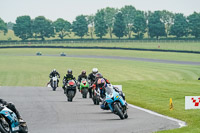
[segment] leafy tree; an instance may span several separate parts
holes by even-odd
[[[54,37],[55,33],[54,34],[54,29],[52,23],[53,22],[47,19],[43,16],[40,16],[36,17],[33,21],[33,31],[35,38],[42,38],[40,39],[45,40],[45,37],[49,38],[50,37]]]
[[[16,21],[16,25],[15,23],[13,27],[14,33],[14,34],[23,40],[26,40],[32,37],[32,22],[30,16],[20,16],[18,17],[17,17]]]
[[[113,32],[118,38],[119,36],[119,39],[124,36],[125,32],[125,28],[126,28],[124,20],[124,18],[121,12],[118,12],[116,16],[115,15],[115,20],[114,25]]]
[[[148,12],[144,12],[144,16],[147,24],[147,28],[148,38],[150,38],[149,27],[148,27],[150,15],[151,17],[153,13],[150,11],[146,11]]]
[[[131,38],[132,30],[132,28],[134,24],[134,19],[136,14],[136,10],[135,7],[134,7],[130,5],[128,6],[124,6],[126,7],[121,8],[121,11],[123,15],[126,27],[125,34],[126,35],[128,35],[129,39]]]
[[[188,34],[188,23],[185,16],[183,14],[179,13],[177,14],[175,14],[174,23],[171,27],[170,31],[170,35],[174,35],[178,38],[185,36],[189,35]]]
[[[106,35],[107,33],[107,28],[108,28],[105,21],[105,14],[104,10],[98,10],[95,16],[94,22],[95,26],[95,32],[96,36],[101,38],[102,40],[102,37]]]
[[[13,30],[14,24],[15,23],[9,22],[7,24],[7,28],[11,30]]]
[[[67,34],[69,37],[69,31],[70,33],[71,26],[70,22],[67,21],[61,18],[60,18],[56,20],[53,24],[54,27],[56,32],[61,39],[63,39]]]
[[[170,30],[171,27],[174,21],[174,14],[173,13],[166,10],[162,10],[164,11],[160,11],[161,15],[161,20],[165,25],[166,33],[166,37],[168,37]]]
[[[191,35],[195,36],[195,38],[199,38],[200,36],[200,13],[198,13],[194,12],[194,13],[189,16],[188,15],[189,27]]]
[[[110,38],[112,38],[112,32],[114,23],[114,19],[117,12],[118,11],[114,8],[107,7],[106,9],[105,7],[105,21],[108,28],[108,31],[110,35]]]
[[[152,16],[149,16],[148,24],[149,34],[151,38],[156,37],[158,40],[159,36],[164,36],[166,35],[165,30],[165,26],[163,22],[161,22],[161,15],[159,11],[155,11],[155,12],[150,15]]]
[[[0,18],[0,31],[3,31],[4,32],[4,36],[8,31],[7,26],[5,22]]]
[[[82,40],[83,36],[87,34],[88,32],[88,23],[85,16],[83,15],[79,15],[81,16],[77,16],[75,21],[73,21],[72,28],[72,30],[75,34],[76,35],[80,37],[81,37]]]
[[[134,32],[138,35],[135,35],[137,39],[142,39],[144,35],[144,34],[146,31],[147,26],[145,17],[143,12],[139,11],[137,11],[137,14],[134,20],[134,24],[133,31]]]
[[[90,35],[93,40],[94,28],[94,15],[89,15],[88,17],[87,15],[88,26]]]

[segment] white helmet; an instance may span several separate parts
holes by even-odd
[[[56,72],[56,69],[53,69],[53,72]]]
[[[98,69],[97,68],[93,68],[92,71],[93,75],[94,74],[98,73]]]

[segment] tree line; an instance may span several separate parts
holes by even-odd
[[[143,39],[146,32],[149,38],[154,38],[159,39],[159,37],[167,37],[171,35],[175,36],[178,38],[192,36],[196,38],[200,38],[200,13],[195,12],[189,16],[185,16],[181,13],[173,13],[166,10],[158,11],[150,12],[152,11],[145,12],[137,9],[133,6],[129,5],[130,6],[125,6],[120,9],[112,8],[108,7],[103,9],[98,10],[95,15],[78,15],[72,23],[59,17],[56,21],[52,21],[48,19],[43,16],[39,16],[33,19],[29,16],[21,16],[17,17],[15,24],[10,23],[6,24],[0,17],[0,31],[3,31],[5,35],[8,31],[8,28],[12,28],[15,35],[23,40],[31,39],[36,38],[41,38],[42,41],[46,38],[58,36],[60,39],[64,39],[65,36],[69,36],[73,33],[82,39],[85,35],[89,35],[93,40],[94,34],[101,39],[106,35],[109,34],[110,38],[112,38],[113,34],[120,39],[125,36],[130,39],[133,37],[137,39]]]

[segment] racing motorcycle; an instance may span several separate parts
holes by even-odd
[[[56,91],[56,89],[58,86],[58,78],[59,77],[55,76],[51,78],[51,83],[50,83],[53,90],[54,91]]]
[[[89,86],[89,84],[86,79],[83,78],[81,81],[80,86],[80,90],[82,94],[83,99],[84,98],[88,98],[87,97]]]
[[[28,133],[28,128],[26,124],[26,122],[19,122],[19,121],[15,113],[6,107],[7,106],[0,105],[0,133]]]
[[[124,119],[128,118],[127,109],[127,105],[126,101],[122,98],[118,92],[117,92],[110,86],[111,87],[106,87],[106,94],[105,103],[106,101],[109,107],[112,112],[120,117],[120,119]]]
[[[72,101],[76,93],[76,84],[74,80],[70,80],[66,83],[65,88],[65,90],[64,90],[69,102],[73,102]]]
[[[92,100],[93,98],[93,103],[96,105],[100,105],[98,104],[102,101],[100,88],[99,87],[96,89],[94,89],[93,95]]]

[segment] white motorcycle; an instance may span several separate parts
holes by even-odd
[[[58,77],[56,76],[51,78],[51,83],[50,84],[54,92],[55,90],[56,92],[56,88],[58,87]]]

